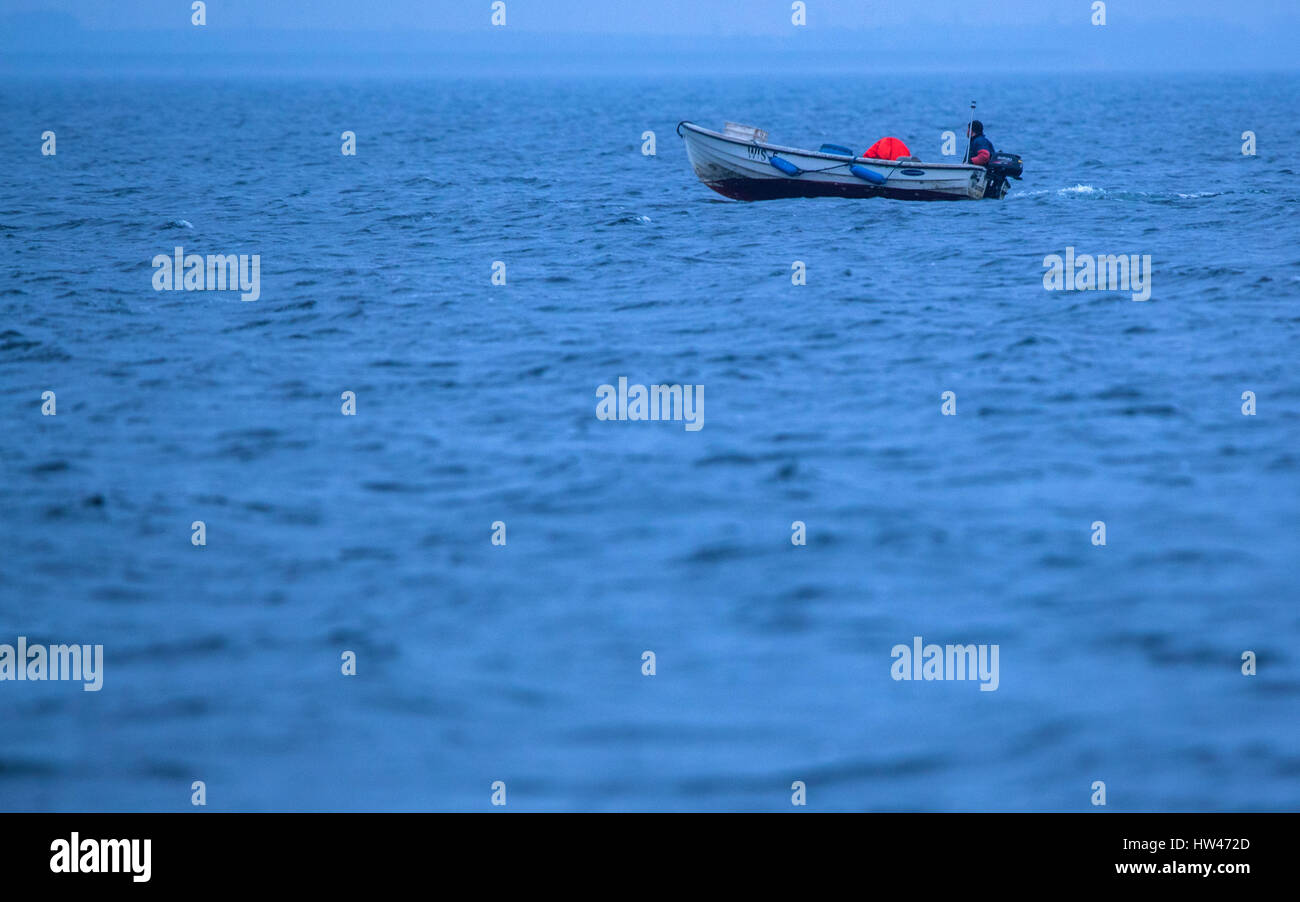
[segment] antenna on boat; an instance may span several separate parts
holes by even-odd
[[[976,106],[976,102],[972,99],[970,106],[971,112],[967,132],[967,146],[964,153],[963,164],[969,163],[970,140],[971,140],[970,132],[974,119]]]

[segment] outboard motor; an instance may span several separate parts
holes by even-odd
[[[1000,199],[1004,197],[1008,189],[1008,179],[1013,178],[1020,181],[1023,169],[1020,155],[1004,152],[996,152],[990,159],[986,165],[988,175],[984,195],[984,199]]]

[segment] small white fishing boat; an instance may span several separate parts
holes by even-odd
[[[1015,154],[998,153],[984,166],[962,163],[927,163],[910,156],[894,160],[861,157],[839,145],[823,144],[817,152],[766,143],[766,131],[730,122],[722,134],[685,121],[678,124],[677,132],[684,140],[693,171],[705,185],[724,196],[745,201],[797,197],[837,196],[854,198],[883,197],[907,200],[936,200],[1001,199],[1007,191],[1008,178],[1020,178],[1022,161]]]

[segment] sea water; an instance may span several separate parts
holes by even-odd
[[[1111,811],[1300,807],[1300,609],[1296,603],[1300,476],[1300,273],[1294,76],[993,76],[980,86],[980,115],[996,148],[1021,154],[1026,174],[1002,202],[934,203],[831,199],[732,203],[697,182],[674,129],[679,120],[758,125],[779,145],[864,147],[895,134],[924,160],[943,160],[943,132],[964,130],[970,85],[940,77],[682,78],[7,80],[0,87],[0,467],[0,642],[103,645],[102,691],[56,681],[0,682],[0,809],[186,810],[199,780],[210,810],[489,809],[492,783],[504,782],[511,810],[789,810],[796,780],[815,810],[1087,810],[1100,780]],[[599,388],[626,383],[708,387],[705,424],[598,416]],[[259,256],[260,292],[154,289],[154,259],[182,254]],[[1046,290],[1049,256],[1149,256],[1149,300],[1123,290]],[[996,646],[997,681],[894,679],[892,648]],[[57,154],[39,153],[44,130],[57,134]]]

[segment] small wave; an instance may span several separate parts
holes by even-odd
[[[1209,191],[1190,193],[1169,193],[1138,191],[1113,191],[1086,184],[1077,184],[1072,187],[1057,189],[1044,189],[1033,191],[1015,192],[1009,197],[1027,197],[1038,196],[1049,193],[1064,197],[1073,196],[1140,200],[1163,201],[1197,199],[1221,196],[1232,192],[1216,191]]]
[[[381,221],[386,222],[403,223],[420,222],[430,218],[430,214],[423,212],[417,212],[415,213],[400,213],[389,215]]]
[[[409,187],[419,187],[429,185],[436,187],[443,188],[452,187],[455,183],[427,175],[419,175],[406,180],[405,185]]]
[[[1014,191],[1008,195],[1008,199],[1035,197],[1050,194],[1058,196],[1106,196],[1106,190],[1089,185],[1078,184],[1072,187],[1057,189],[1043,189],[1024,191]]]
[[[169,220],[163,227],[163,229],[182,228],[193,230],[194,226],[187,220],[183,219]]]

